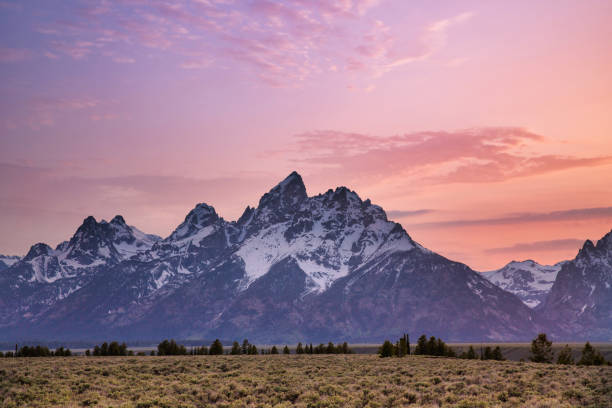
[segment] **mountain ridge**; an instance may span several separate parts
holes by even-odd
[[[321,341],[332,338],[356,341],[375,341],[407,331],[424,331],[454,341],[505,341],[530,339],[542,326],[537,313],[528,307],[515,295],[498,287],[464,264],[449,260],[415,242],[400,224],[390,221],[383,209],[343,186],[309,197],[301,176],[293,172],[261,197],[256,208],[247,207],[238,221],[226,221],[208,204],[198,203],[170,235],[163,239],[145,234],[127,225],[121,216],[99,223],[92,217],[87,217],[72,238],[53,249],[42,244],[0,276],[5,301],[0,300],[0,325],[7,337],[40,336],[65,336],[72,339],[113,334],[126,339],[165,337],[199,338],[208,337],[244,337],[261,341]],[[35,259],[45,271],[46,280],[16,284],[8,278],[26,274]],[[76,272],[68,268],[71,261],[79,263]]]

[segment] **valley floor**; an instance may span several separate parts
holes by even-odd
[[[0,358],[0,407],[74,407],[87,406],[118,407],[400,407],[406,406],[443,407],[612,407],[612,366],[590,367],[452,359],[415,356],[382,359],[371,355],[267,355],[259,356],[108,357]]]

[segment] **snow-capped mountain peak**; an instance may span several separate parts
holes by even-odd
[[[421,247],[416,245],[400,225],[389,221],[381,208],[371,204],[369,200],[364,201],[354,192],[343,186],[313,197],[307,197],[301,177],[294,172],[263,197],[253,215],[257,220],[250,228],[251,232],[236,253],[245,263],[246,277],[241,286],[244,290],[257,279],[263,276],[276,264],[290,257],[306,275],[310,292],[320,293],[326,291],[332,284],[375,256],[396,251],[407,251]],[[241,219],[250,220],[251,215],[248,209]]]
[[[16,256],[0,255],[0,271],[1,271],[11,266],[15,263],[19,261],[22,257]]]
[[[37,243],[32,246],[26,255],[22,260],[27,261],[35,258],[42,255],[49,255],[53,253],[53,249],[48,245],[44,243]]]
[[[187,215],[184,220],[172,233],[165,241],[167,242],[183,240],[201,232],[204,229],[216,223],[220,219],[213,207],[205,203],[198,203]]]
[[[523,261],[513,261],[509,263],[501,269],[482,273],[487,279],[496,285],[516,295],[529,307],[534,308],[540,304],[545,298],[550,290],[563,263],[563,262],[553,265],[542,265],[532,260],[527,260]]]

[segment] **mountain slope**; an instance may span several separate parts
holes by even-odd
[[[6,269],[11,266],[15,263],[22,259],[18,256],[12,256],[0,255],[0,272]]]
[[[0,274],[0,327],[10,325],[23,319],[27,321],[50,309],[58,302],[88,285],[96,274],[131,257],[140,251],[148,249],[161,238],[145,234],[133,227],[127,225],[121,216],[117,216],[110,222],[102,221],[98,223],[93,217],[87,217],[69,241],[62,242],[55,250],[43,243],[33,245],[26,256],[14,263]]]
[[[309,198],[301,177],[295,172],[262,196],[256,209],[248,207],[237,221],[227,222],[208,204],[198,204],[168,238],[143,245],[126,256],[112,239],[105,238],[105,227],[87,222],[96,233],[85,240],[76,232],[82,245],[62,244],[61,251],[82,262],[98,262],[103,258],[110,261],[99,265],[79,289],[53,303],[53,307],[41,308],[18,325],[9,328],[12,336],[46,336],[74,338],[116,335],[126,339],[167,337],[194,338],[215,337],[240,338],[245,336],[258,341],[283,341],[344,339],[354,341],[375,341],[407,331],[426,332],[452,340],[516,340],[530,338],[537,330],[534,313],[515,296],[497,287],[466,266],[439,256],[415,242],[399,224],[389,221],[382,209],[343,186]],[[58,262],[62,274],[62,258],[44,247],[50,263]]]
[[[564,262],[561,262],[554,265],[542,265],[532,260],[526,260],[521,262],[515,261],[510,262],[501,269],[482,273],[482,275],[497,286],[518,296],[525,304],[531,308],[538,306],[545,298],[549,292],[554,282],[556,277]]]
[[[612,340],[612,230],[598,241],[595,246],[592,241],[587,240],[575,259],[564,264],[558,274],[549,294],[541,308],[541,315],[547,322],[553,333],[560,337],[566,337],[607,341]]]

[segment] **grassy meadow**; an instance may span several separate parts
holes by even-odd
[[[303,355],[127,357],[0,358],[0,407],[76,407],[89,406],[112,407],[338,407],[551,407],[612,407],[612,366],[588,367],[541,364],[506,361],[501,362],[413,356],[383,359],[373,355]]]

